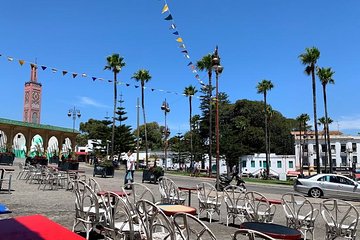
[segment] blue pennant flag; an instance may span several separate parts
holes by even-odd
[[[175,35],[179,35],[178,31],[176,31],[172,33]]]
[[[173,20],[172,15],[170,14],[164,19],[167,20]]]

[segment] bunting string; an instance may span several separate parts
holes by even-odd
[[[54,74],[55,74],[60,71],[62,77],[66,76],[70,72],[66,70],[58,70],[58,68],[51,67],[45,66],[47,65],[42,65],[21,59],[17,59],[11,56],[7,56],[7,60],[10,62],[18,61],[18,62],[20,66],[25,66],[23,65],[28,64],[32,67],[40,67],[43,71],[47,71],[49,70]],[[95,81],[99,81],[111,83],[113,82],[113,80],[107,79],[100,77],[93,76],[89,78],[87,73],[82,73],[80,74],[76,72],[71,72],[71,77],[74,79],[80,76],[84,78],[86,78],[90,79],[94,82]],[[187,96],[183,93],[180,93],[173,91],[166,90],[148,87],[144,85],[144,89],[148,89],[152,92],[159,92],[168,94],[172,94],[182,96]],[[121,81],[118,81],[117,84],[119,85],[123,85],[127,87],[133,87],[138,88],[142,86],[138,85],[137,85]],[[199,96],[193,96],[194,98],[201,99],[201,97]],[[0,53],[0,57],[6,56],[4,55],[4,54]]]
[[[205,84],[201,79],[197,71],[195,66],[191,60],[191,58],[189,52],[181,35],[180,34],[176,24],[175,23],[173,16],[171,12],[168,4],[166,0],[164,0],[164,5],[161,12],[164,15],[168,15],[163,19],[171,23],[169,28],[173,35],[175,35],[175,41],[179,44],[179,48],[180,48],[183,55],[188,61],[187,65],[191,71],[194,75],[194,76],[203,87]]]

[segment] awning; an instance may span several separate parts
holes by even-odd
[[[76,155],[88,155],[88,153],[86,152],[75,152]]]

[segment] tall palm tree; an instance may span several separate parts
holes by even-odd
[[[208,81],[209,79],[208,86],[208,90],[209,110],[209,158],[209,170],[210,168],[209,174],[211,177],[212,173],[211,169],[212,165],[212,104],[211,100],[212,96],[212,55],[210,54],[206,54],[201,60],[197,61],[196,66],[197,69],[201,71],[206,71],[208,75]]]
[[[274,86],[272,82],[269,80],[265,80],[265,79],[258,83],[257,88],[257,93],[262,94],[263,94],[264,98],[264,105],[265,125],[265,139],[266,159],[266,174],[268,178],[270,174],[270,165],[269,152],[269,148],[268,143],[269,145],[268,134],[268,120],[267,101],[267,92],[271,90]]]
[[[314,121],[315,135],[316,153],[317,173],[320,173],[320,162],[319,145],[318,130],[317,125],[317,121],[316,100],[316,91],[315,70],[317,61],[320,57],[320,51],[315,47],[311,47],[313,48],[306,48],[304,53],[299,55],[300,60],[302,64],[306,66],[305,68],[305,72],[307,75],[311,75],[312,79],[312,89],[313,101]]]
[[[114,76],[114,99],[113,114],[112,131],[111,150],[111,159],[113,159],[114,152],[115,134],[115,120],[117,105],[117,75],[122,69],[125,65],[124,58],[119,55],[120,54],[112,54],[106,58],[107,64],[104,68],[104,70],[109,70],[113,72]]]
[[[299,144],[300,144],[299,153],[299,160],[300,170],[300,174],[303,175],[303,157],[302,144],[303,146],[302,139],[302,133],[303,131],[305,136],[307,128],[306,124],[310,119],[309,115],[304,113],[302,114],[295,119],[299,122],[300,139]]]
[[[144,96],[145,83],[146,83],[151,80],[152,77],[151,76],[148,70],[142,69],[139,70],[133,74],[132,79],[135,79],[136,81],[141,83],[141,97],[143,116],[144,123],[145,137],[145,149],[146,157],[145,155],[146,162],[146,166],[148,166],[148,147],[147,130],[146,121],[145,106],[144,101],[145,103],[145,94]]]
[[[331,148],[329,152],[329,147],[328,142],[327,140],[329,136],[328,133],[328,129],[327,124],[330,124],[334,121],[330,118],[328,118],[322,117],[318,119],[318,126],[323,125],[323,131],[324,141],[327,147],[326,147],[327,149],[325,153],[325,160],[326,158],[325,165],[325,173],[327,169],[327,163],[329,163],[330,172],[332,172],[331,167],[332,169],[332,163]]]
[[[187,87],[185,87],[184,91],[184,95],[188,97],[189,101],[189,118],[190,136],[190,143],[191,157],[191,167],[193,164],[193,144],[192,127],[192,98],[197,92],[196,88],[194,86],[190,85]]]
[[[333,78],[332,78],[334,73],[330,67],[328,68],[318,68],[317,70],[317,74],[322,84],[323,94],[324,105],[325,113],[325,121],[326,119],[325,126],[325,130],[327,137],[327,148],[329,155],[329,159],[330,173],[334,172],[333,171],[332,155],[331,154],[330,141],[329,122],[328,114],[327,109],[327,101],[326,88],[327,84],[334,84],[335,82]]]
[[[268,133],[268,151],[269,161],[270,163],[271,147],[271,140],[270,142],[271,137],[270,132],[271,120],[274,115],[275,111],[273,110],[271,106],[267,106],[267,110],[266,108],[268,119],[268,129],[267,127]]]

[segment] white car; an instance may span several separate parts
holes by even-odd
[[[301,193],[306,194],[312,197],[317,198],[324,196],[328,197],[330,196],[338,198],[356,198],[360,199],[360,190],[359,183],[347,177],[341,175],[333,174],[318,174],[312,176],[303,178],[299,178],[295,181],[294,186],[294,190]]]

